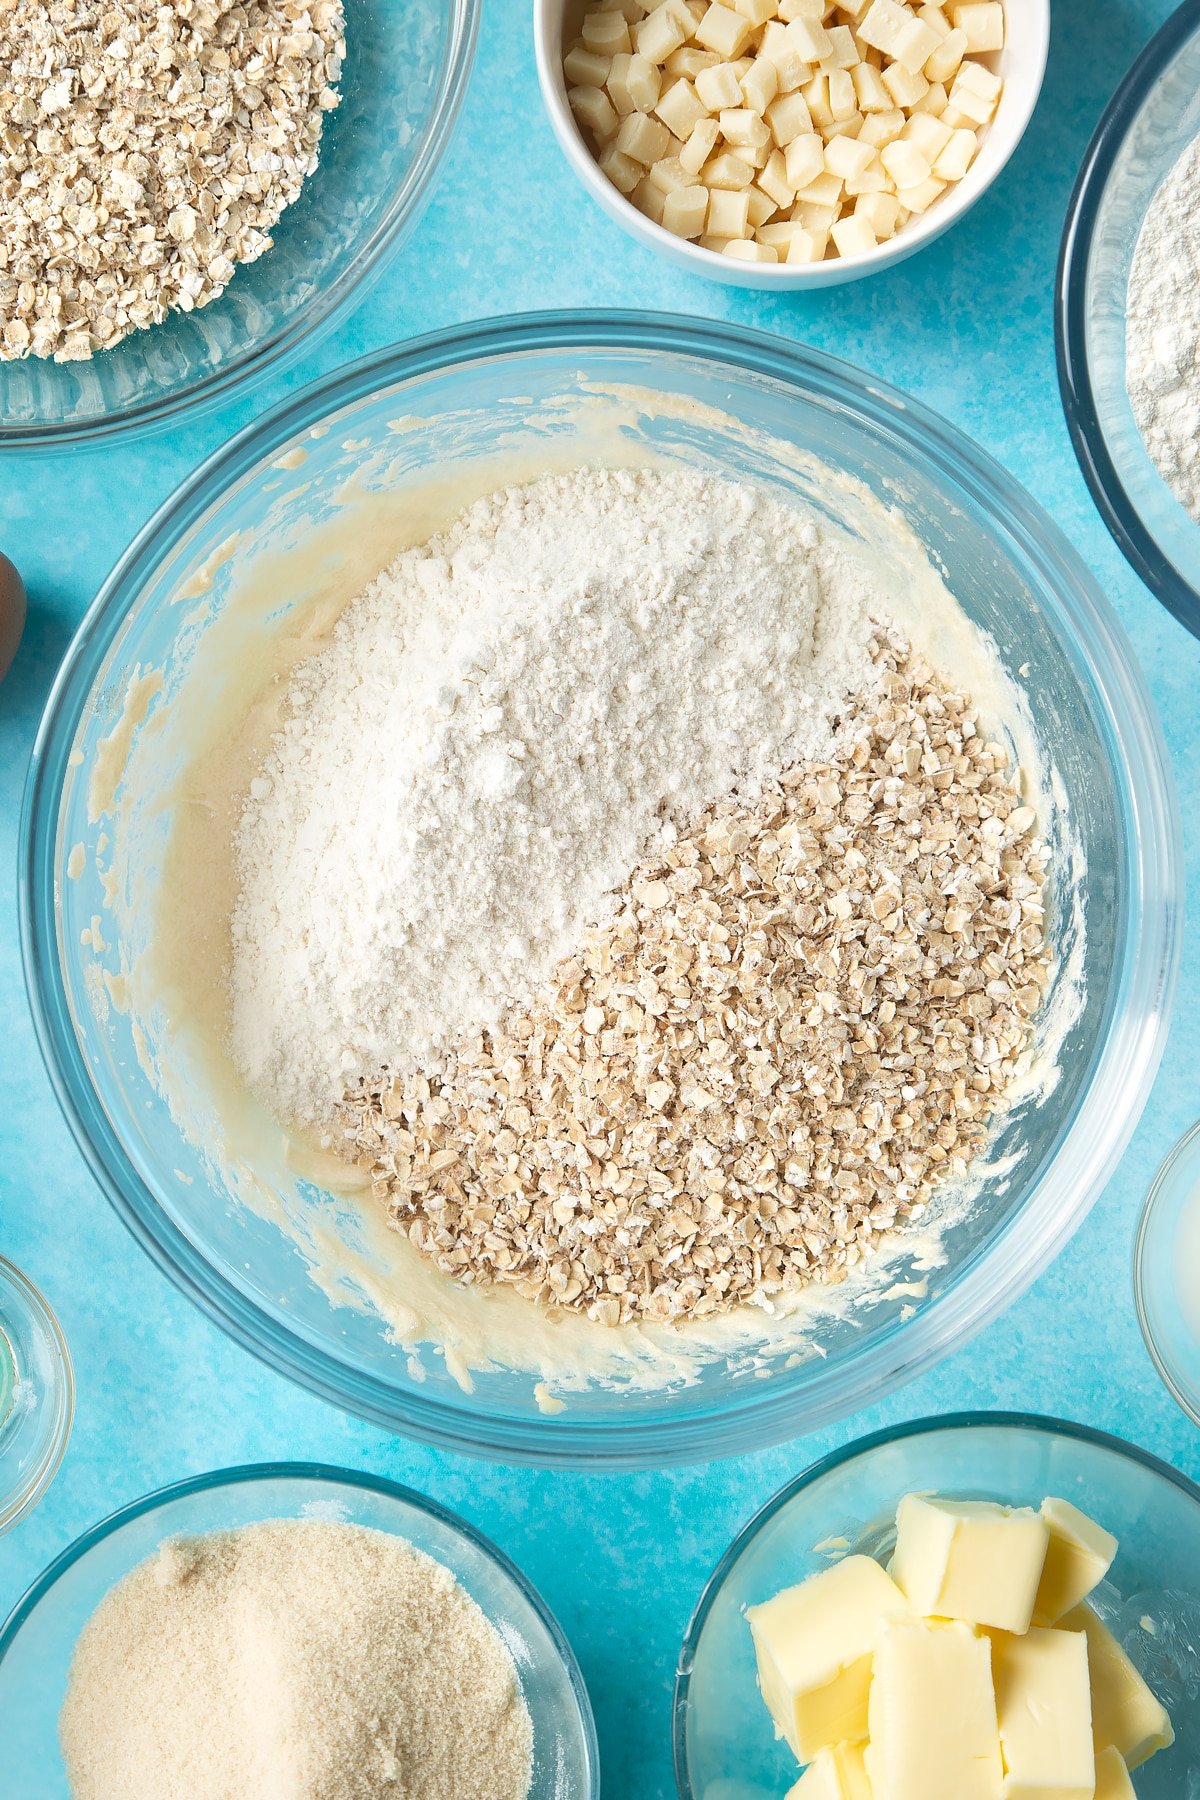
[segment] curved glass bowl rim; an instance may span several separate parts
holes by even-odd
[[[940,1415],[929,1415],[876,1431],[830,1453],[784,1485],[760,1507],[734,1537],[705,1584],[683,1635],[677,1668],[672,1705],[672,1745],[678,1800],[696,1800],[686,1765],[686,1722],[692,1663],[697,1644],[719,1592],[746,1548],[793,1498],[843,1466],[872,1455],[876,1450],[913,1438],[943,1432],[961,1432],[984,1428],[1027,1431],[1045,1436],[1064,1438],[1098,1448],[1140,1465],[1154,1475],[1167,1480],[1200,1508],[1200,1485],[1163,1460],[1112,1433],[1057,1417],[1009,1411],[965,1411]]]
[[[1091,381],[1086,344],[1085,314],[1089,263],[1096,222],[1115,161],[1159,74],[1200,30],[1200,0],[1183,0],[1134,61],[1109,103],[1089,143],[1069,200],[1059,253],[1055,287],[1055,340],[1059,387],[1070,438],[1083,477],[1109,533],[1144,584],[1187,630],[1200,636],[1200,591],[1184,580],[1153,537],[1130,498],[1104,442]]]
[[[15,1606],[0,1630],[0,1663],[6,1656],[23,1626],[58,1580],[94,1547],[130,1523],[173,1502],[220,1489],[278,1481],[316,1482],[374,1493],[405,1504],[448,1527],[453,1534],[474,1547],[511,1580],[545,1628],[566,1673],[580,1721],[587,1764],[588,1788],[581,1800],[594,1800],[598,1793],[598,1745],[593,1714],[584,1679],[573,1649],[548,1605],[526,1575],[492,1540],[451,1510],[406,1485],[369,1473],[321,1463],[285,1461],[242,1465],[212,1471],[169,1484],[123,1506],[83,1532],[41,1572]]]
[[[247,350],[219,370],[170,392],[79,423],[42,421],[31,424],[0,422],[0,451],[51,448],[94,442],[119,433],[145,431],[194,406],[206,407],[218,398],[262,375],[269,366],[285,367],[304,342],[324,335],[351,301],[375,280],[400,228],[413,223],[426,198],[459,115],[466,94],[478,36],[483,0],[448,0],[453,13],[435,101],[403,181],[392,195],[385,214],[338,277],[268,338]]]
[[[1200,1426],[1200,1412],[1185,1396],[1159,1346],[1158,1338],[1150,1322],[1149,1309],[1145,1299],[1144,1256],[1151,1219],[1164,1187],[1179,1165],[1200,1148],[1200,1121],[1187,1130],[1167,1154],[1153,1179],[1141,1212],[1135,1238],[1133,1258],[1133,1281],[1136,1312],[1143,1341],[1155,1370],[1171,1397],[1189,1419]]]
[[[28,1275],[4,1256],[0,1254],[0,1275],[18,1291],[45,1328],[58,1357],[60,1383],[57,1395],[57,1415],[47,1452],[24,1482],[18,1485],[7,1498],[0,1497],[0,1534],[9,1530],[37,1504],[52,1483],[63,1461],[73,1425],[75,1404],[75,1383],[72,1357],[63,1331],[56,1314],[41,1291]]]
[[[1143,678],[1116,616],[1063,534],[1004,470],[955,428],[873,375],[819,352],[746,328],[649,314],[599,311],[537,314],[470,323],[376,352],[302,389],[246,428],[196,470],[151,518],[104,583],[69,648],[47,701],[30,762],[21,818],[18,900],[25,978],[39,1044],[60,1104],[91,1170],[131,1232],[182,1291],[247,1349],[333,1403],[383,1427],[465,1453],[557,1466],[637,1467],[730,1454],[797,1435],[796,1407],[784,1377],[695,1416],[571,1422],[569,1412],[550,1422],[479,1410],[457,1398],[404,1393],[281,1326],[216,1270],[165,1215],[132,1167],[91,1084],[73,1029],[63,1017],[57,936],[38,871],[54,864],[60,791],[70,736],[108,648],[149,574],[218,495],[298,431],[382,387],[482,361],[556,349],[642,351],[696,359],[771,378],[827,405],[841,405],[932,467],[937,479],[980,505],[997,540],[1008,540],[1019,563],[1033,563],[1097,682],[1124,752],[1113,767],[1130,820],[1127,849],[1133,915],[1125,921],[1121,984],[1087,1097],[1099,1125],[1085,1142],[1077,1124],[1072,1134],[1082,1169],[1057,1185],[1075,1195],[1014,1248],[1001,1274],[994,1244],[947,1294],[902,1327],[899,1355],[895,1333],[838,1364],[839,1381],[808,1407],[801,1429],[811,1430],[854,1411],[865,1381],[876,1399],[941,1357],[949,1330],[964,1342],[1022,1292],[1078,1226],[1120,1156],[1145,1101],[1163,1047],[1179,958],[1180,822],[1162,738]]]

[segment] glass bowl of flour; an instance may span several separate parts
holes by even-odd
[[[373,1757],[385,1753],[390,1731],[417,1733],[442,1775],[405,1765],[405,1792],[445,1792],[444,1771],[455,1750],[492,1725],[491,1791],[536,1800],[593,1800],[599,1792],[598,1754],[590,1704],[577,1662],[554,1617],[520,1570],[471,1526],[414,1491],[382,1478],[315,1464],[283,1463],[220,1470],[180,1482],[130,1504],[84,1533],[40,1576],[0,1629],[0,1719],[11,1791],[59,1800],[74,1792],[161,1792],[185,1755],[213,1771],[213,1747],[225,1744],[210,1702],[236,1723],[228,1742],[246,1793],[261,1794],[266,1777],[285,1778],[288,1755],[303,1754],[333,1782],[378,1785]],[[273,1604],[298,1571],[313,1615],[298,1627],[292,1609]],[[356,1672],[358,1688],[346,1706],[330,1668],[340,1655]],[[120,1658],[137,1673],[133,1693],[112,1685]],[[403,1620],[412,1638],[384,1644],[388,1618]],[[380,1671],[361,1665],[363,1618]],[[73,1753],[74,1782],[69,1784],[60,1739],[60,1718]],[[255,1668],[248,1716],[239,1660]],[[235,1559],[204,1548],[223,1539],[243,1546]],[[105,1599],[123,1581],[125,1601],[95,1618]],[[153,1639],[151,1666],[137,1668],[142,1645]],[[398,1720],[388,1714],[389,1696],[404,1693]],[[268,1670],[272,1705],[261,1705],[263,1669]],[[193,1599],[198,1572],[205,1586],[202,1606]],[[507,1699],[514,1678],[524,1708]],[[302,1532],[325,1542],[307,1552]],[[91,1725],[81,1744],[71,1724]],[[356,1702],[372,1723],[355,1721]],[[226,1767],[221,1792],[234,1790]]]
[[[1083,474],[1110,533],[1146,585],[1192,633],[1200,635],[1200,327],[1195,298],[1200,276],[1200,4],[1185,0],[1139,56],[1109,104],[1085,155],[1069,208],[1060,253],[1056,307],[1059,378],[1069,430]]]
[[[1018,1295],[1085,1218],[1135,1126],[1162,1048],[1175,974],[1180,897],[1178,824],[1157,727],[1127,642],[1096,585],[1038,506],[971,444],[923,408],[844,364],[740,328],[606,312],[479,324],[379,354],[302,393],[228,446],[181,489],[125,557],[91,611],[56,683],[33,759],[24,819],[21,892],[26,970],[41,1042],[61,1100],[91,1167],[137,1239],[191,1297],[248,1348],[338,1404],[391,1428],[466,1451],[532,1461],[630,1466],[716,1456],[788,1438],[853,1411],[959,1346]],[[615,1283],[588,1309],[531,1296],[509,1280],[513,1219],[493,1206],[473,1241],[499,1273],[462,1282],[426,1208],[421,1234],[396,1228],[402,1143],[390,1143],[370,1180],[346,1160],[347,1113],[322,1121],[320,1081],[348,1086],[385,1054],[401,1058],[555,934],[626,858],[629,810],[649,804],[638,831],[670,833],[665,796],[716,780],[733,716],[753,757],[782,721],[814,750],[843,700],[868,618],[881,610],[975,696],[981,730],[1016,759],[1048,850],[1043,899],[1053,962],[1008,1098],[960,1177],[834,1280],[656,1319]],[[547,639],[536,607],[503,637],[513,678],[495,706],[472,633],[498,601],[478,584],[508,546],[507,599],[565,584],[574,609]],[[676,545],[716,534],[735,551],[669,581]],[[392,670],[397,570],[415,596],[403,639],[425,658]],[[510,838],[533,847],[500,894],[489,862]],[[637,615],[612,626],[604,581],[620,594],[627,547]],[[735,694],[711,667],[712,646],[729,641],[747,673]],[[285,763],[307,797],[298,812],[272,810]],[[600,1029],[569,980],[557,989],[586,1033]],[[379,1094],[368,1119],[389,1133],[404,1108]],[[537,703],[543,724],[517,735],[505,711]],[[654,1083],[669,1137],[697,1094],[673,1105]],[[571,692],[594,709],[555,720],[556,697]],[[662,595],[701,630],[661,625]],[[597,1162],[582,1133],[577,1166],[597,1179]],[[659,1009],[657,988],[636,1000],[642,1024]],[[661,906],[664,885],[647,882],[638,904]],[[519,1083],[518,1053],[491,1080]],[[457,657],[451,681],[429,644]],[[442,688],[459,693],[451,730]]]

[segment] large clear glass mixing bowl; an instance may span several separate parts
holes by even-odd
[[[46,1062],[79,1143],[102,1186],[139,1241],[184,1290],[243,1344],[333,1401],[378,1423],[461,1450],[541,1461],[627,1465],[713,1457],[797,1435],[865,1405],[962,1343],[1024,1290],[1086,1216],[1135,1126],[1161,1051],[1175,975],[1180,905],[1178,826],[1159,732],[1129,644],[1094,581],[1040,508],[974,445],[911,400],[846,365],[747,330],[625,313],[482,323],[384,352],[306,390],[233,441],[179,490],[132,546],[100,593],[63,665],[35,747],[22,825],[21,915],[28,984]],[[528,1374],[497,1367],[464,1383],[452,1360],[429,1356],[416,1368],[384,1318],[323,1278],[279,1222],[237,1202],[232,1179],[183,1133],[145,1068],[135,1020],[108,1001],[120,988],[122,945],[110,942],[98,973],[91,924],[106,908],[94,850],[113,822],[88,804],[93,769],[145,732],[169,761],[168,715],[217,613],[267,544],[288,557],[279,607],[299,606],[340,574],[307,546],[350,488],[404,514],[430,486],[506,455],[526,470],[586,458],[588,412],[599,392],[614,395],[614,454],[680,456],[716,472],[779,484],[823,508],[829,488],[795,457],[800,450],[902,510],[963,605],[1031,696],[1034,722],[1061,780],[1061,806],[1087,868],[1075,902],[1061,878],[1051,892],[1052,926],[1061,945],[1076,944],[1081,1005],[1059,1050],[1059,1081],[1007,1114],[992,1143],[997,1172],[943,1242],[945,1262],[933,1269],[903,1257],[872,1304],[818,1325],[809,1356],[715,1360],[695,1380],[646,1389],[593,1384],[551,1412]],[[134,853],[141,885],[153,885],[170,817],[150,803]]]
[[[59,364],[39,358],[0,363],[0,445],[57,444],[176,420],[183,407],[216,401],[238,382],[280,359],[288,359],[332,322],[416,223],[463,101],[477,32],[481,0],[345,0],[347,55],[340,87],[341,105],[325,117],[317,169],[273,230],[273,247],[254,263],[239,268],[223,295],[199,311],[177,313],[85,362]]]

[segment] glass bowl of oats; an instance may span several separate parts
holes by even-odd
[[[416,222],[457,117],[469,73],[478,26],[479,0],[418,0],[402,8],[360,0],[322,0],[302,13],[271,1],[250,11],[206,5],[182,13],[122,0],[80,29],[71,11],[17,0],[0,21],[0,57],[12,74],[0,102],[0,224],[7,251],[0,287],[0,443],[71,442],[166,422],[185,405],[215,401],[244,377],[288,358],[339,315]]]
[[[140,1243],[212,1318],[272,1365],[375,1423],[468,1452],[552,1463],[632,1466],[729,1454],[827,1425],[928,1367],[1012,1303],[1083,1221],[1129,1139],[1160,1058],[1175,980],[1181,895],[1178,818],[1158,726],[1129,645],[1093,579],[1037,505],[975,446],[927,410],[841,362],[743,329],[624,312],[478,323],[383,352],[303,391],[225,447],[179,490],[113,573],[66,660],[43,720],[25,797],[20,898],[26,974],[41,1044],[65,1112],[96,1176]],[[379,1044],[415,970],[438,987],[434,1025],[594,890],[627,780],[653,864],[614,878],[572,966],[429,1064],[341,1081],[329,1119],[289,1122],[238,1060],[238,959],[263,954],[258,992],[284,1010],[269,1062],[304,1077],[323,1038],[304,997],[311,951],[422,902],[407,952],[383,940],[385,980],[352,944],[351,1001]],[[781,784],[767,767],[733,799],[714,774],[731,719],[761,748],[785,716],[810,748]],[[518,823],[550,848],[520,872],[524,938],[471,912]],[[447,618],[455,666],[418,687],[392,603],[419,589],[417,647]],[[479,658],[454,595],[504,554],[508,573],[469,617],[522,623]],[[271,808],[291,745],[333,774],[305,820]],[[252,799],[263,831],[249,864],[290,872],[250,896],[243,855]],[[419,866],[374,812],[382,794],[387,818],[425,820]],[[564,704],[515,745],[507,719],[549,695]],[[838,672],[857,643],[872,698],[865,714]],[[882,592],[928,660],[916,669],[900,629],[874,636]],[[458,731],[412,712],[454,690]],[[287,860],[317,844],[334,860],[312,878]],[[560,630],[563,581],[589,635]],[[705,659],[721,643],[750,660],[715,671]],[[499,654],[512,677],[502,704],[488,688]],[[445,813],[445,796],[475,795],[470,816]],[[662,604],[697,622],[676,635]],[[473,755],[469,782],[445,761]]]

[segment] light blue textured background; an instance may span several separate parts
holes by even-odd
[[[203,1320],[133,1246],[88,1175],[56,1109],[27,1018],[12,897],[20,790],[38,716],[58,662],[83,610],[129,537],[203,456],[300,380],[389,341],[477,316],[538,307],[629,305],[746,321],[839,354],[914,392],[979,440],[1045,503],[1093,569],[1126,623],[1161,710],[1181,792],[1191,887],[1197,888],[1200,646],[1167,617],[1128,571],[1097,519],[1071,456],[1055,381],[1050,307],[1056,252],[1068,191],[1087,140],[1123,70],[1170,9],[1166,0],[1055,0],[1050,75],[1031,129],[999,183],[961,225],[903,267],[848,287],[781,299],[712,286],[674,272],[629,241],[577,188],[543,118],[533,68],[527,4],[489,0],[465,114],[422,224],[360,308],[299,367],[169,437],[50,456],[0,458],[0,545],[24,569],[31,597],[31,623],[12,675],[0,689],[0,1045],[0,1248],[42,1284],[63,1321],[77,1364],[78,1416],[65,1466],[45,1502],[0,1543],[0,1614],[71,1537],[112,1508],[166,1482],[224,1464],[268,1458],[316,1458],[381,1472],[417,1486],[477,1523],[527,1570],[559,1617],[582,1662],[598,1721],[606,1793],[616,1800],[665,1800],[672,1792],[668,1703],[677,1648],[695,1596],[730,1536],[775,1488],[828,1448],[894,1419],[967,1407],[1021,1407],[1074,1417],[1127,1435],[1200,1478],[1200,1436],[1161,1390],[1138,1337],[1131,1296],[1130,1247],[1139,1204],[1160,1158],[1199,1111],[1200,967],[1189,944],[1173,1033],[1154,1095],[1119,1173],[1069,1250],[1005,1318],[923,1380],[830,1433],[759,1455],[690,1469],[608,1477],[536,1472],[444,1456],[363,1427],[269,1373]]]

